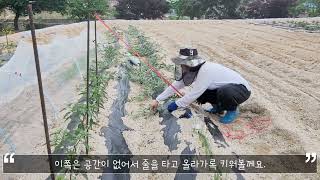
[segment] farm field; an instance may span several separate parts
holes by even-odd
[[[253,89],[250,99],[240,107],[240,116],[235,123],[228,125],[221,124],[216,116],[206,114],[214,124],[204,120],[204,115],[192,110],[195,116],[190,119],[179,119],[180,111],[176,112],[171,116],[160,110],[155,114],[148,109],[153,97],[163,85],[151,72],[128,64],[129,55],[123,44],[116,41],[98,21],[99,58],[105,68],[101,73],[106,76],[102,87],[105,92],[106,97],[96,119],[96,123],[90,131],[89,143],[91,148],[88,154],[177,154],[203,154],[226,155],[230,154],[255,155],[303,154],[310,152],[320,153],[320,33],[309,33],[304,31],[280,28],[259,23],[263,20],[213,20],[183,21],[135,21],[113,20],[105,23],[114,27],[121,37],[152,61],[167,78],[173,81],[173,65],[169,58],[176,56],[180,48],[189,47],[197,48],[200,55],[210,61],[222,64],[237,71],[247,79]],[[32,73],[22,73],[35,71],[31,65],[22,61],[27,58],[28,62],[33,61],[30,31],[9,35],[9,39],[18,45],[15,55],[4,66],[0,67],[0,86],[9,85],[1,92],[0,107],[0,155],[13,151],[17,154],[46,154],[45,140],[37,85]],[[56,132],[60,129],[73,129],[76,119],[64,120],[68,104],[80,101],[79,89],[84,82],[86,50],[86,22],[68,25],[56,26],[36,31],[40,50],[40,60],[44,67],[43,77],[50,132]],[[177,174],[130,174],[129,179],[240,179],[320,179],[320,173],[316,174],[197,174],[184,177]],[[45,179],[46,175],[0,175],[4,179]],[[90,174],[88,179],[109,179],[108,175]],[[94,63],[94,43],[91,42],[91,62]],[[55,146],[54,153],[65,153],[65,149]],[[5,38],[0,36],[0,43],[5,42]],[[77,153],[83,153],[82,146]],[[91,38],[95,34],[91,29]],[[110,127],[118,128],[115,132]]]

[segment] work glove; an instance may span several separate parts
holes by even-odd
[[[184,114],[183,114],[178,118],[187,118],[187,119],[191,118],[193,114],[192,114],[191,110],[187,108]]]
[[[177,110],[178,107],[176,103],[174,102],[176,101],[172,102],[168,105],[167,110],[171,113],[176,110]]]

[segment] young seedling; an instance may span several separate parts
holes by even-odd
[[[213,154],[211,150],[209,142],[206,136],[199,130],[198,132],[197,130],[197,132],[199,139],[200,142],[202,147],[204,148],[206,156],[207,155],[211,155]]]

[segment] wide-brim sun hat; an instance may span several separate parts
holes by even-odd
[[[186,86],[187,86],[191,85],[194,81],[201,67],[205,62],[205,60],[199,56],[198,55],[197,49],[190,49],[186,48],[184,49],[180,49],[179,56],[171,59],[172,61],[175,65],[175,69],[174,76],[176,81],[184,80],[183,81]],[[183,70],[182,64],[183,65],[184,65],[188,67],[188,68]]]
[[[198,55],[197,49],[192,49],[186,48],[184,49],[180,49],[179,56],[175,57],[171,59],[174,64],[177,65],[185,65],[189,67],[195,67],[200,65],[204,63],[206,61],[203,58]]]

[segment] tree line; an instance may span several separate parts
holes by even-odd
[[[89,15],[92,19],[95,12],[100,14],[105,15],[110,12],[109,9],[109,5],[108,0],[36,0],[33,4],[33,9],[34,13],[39,13],[42,11],[54,12],[58,12],[71,18],[79,20],[85,20]],[[18,21],[19,17],[28,15],[27,6],[30,0],[0,0],[0,11],[4,9],[8,9],[15,14],[14,23],[14,28],[17,32],[19,30]]]
[[[190,17],[190,19],[199,18],[211,19],[236,18],[275,18],[296,17],[300,15],[315,17],[320,15],[320,0],[170,0],[169,3],[171,7],[177,15],[177,20],[184,16]]]
[[[93,12],[96,12],[102,15],[111,15],[116,18],[125,19],[155,19],[164,18],[164,14],[170,14],[172,19],[181,19],[187,17],[191,19],[210,19],[261,18],[272,18],[295,17],[300,15],[309,16],[320,16],[320,0],[49,0],[37,0],[34,4],[34,12],[38,13],[42,11],[55,11],[79,20],[84,20],[89,16],[93,17]],[[28,3],[28,0],[0,0],[0,11],[4,9],[9,9],[15,14],[14,23],[15,30],[18,30],[18,18],[27,14],[26,7]]]

